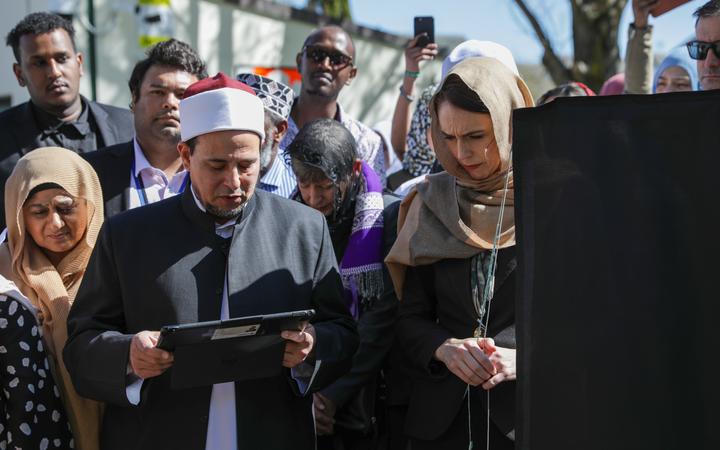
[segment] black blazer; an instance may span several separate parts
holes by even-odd
[[[332,382],[349,368],[358,340],[354,323],[344,303],[342,288],[324,215],[307,207],[267,192],[256,191],[247,204],[230,241],[216,236],[214,219],[198,208],[189,188],[181,195],[119,214],[105,222],[68,319],[68,339],[64,352],[65,363],[79,395],[107,402],[101,435],[101,448],[107,450],[181,448],[187,450],[205,450],[211,386],[174,391],[170,387],[171,370],[144,382],[139,406],[131,406],[126,397],[126,372],[132,335],[143,330],[159,330],[163,325],[219,319],[226,265],[230,316],[234,317],[313,308],[317,311],[315,357],[322,363],[310,389],[317,390]],[[287,370],[282,376],[235,383],[239,448],[314,450],[315,442],[311,395],[299,396]]]
[[[27,153],[35,148],[35,138],[40,132],[36,125],[35,119],[28,101],[0,113],[0,157],[0,217],[5,224],[4,212],[4,186],[18,160]],[[97,127],[97,141],[98,149],[131,139],[134,134],[133,116],[129,110],[115,107],[90,101],[83,98],[89,109],[89,113]]]
[[[361,311],[357,323],[360,342],[358,349],[353,358],[352,367],[348,373],[326,388],[321,392],[333,401],[338,409],[335,416],[337,428],[342,428],[365,432],[369,431],[374,424],[377,380],[394,339],[394,327],[397,314],[398,301],[387,269],[383,264],[383,294],[368,304],[367,308]],[[383,256],[387,255],[395,241],[397,234],[397,219],[399,211],[400,198],[392,195],[383,195],[384,208],[383,213]]]
[[[434,352],[446,339],[471,337],[477,326],[476,315],[472,299],[470,274],[471,258],[461,259],[447,259],[425,266],[409,267],[406,274],[396,331],[397,338],[413,376],[406,423],[406,433],[411,437],[424,440],[432,440],[439,437],[447,430],[462,407],[466,385],[440,362],[434,359]],[[494,295],[491,305],[488,336],[494,338],[497,346],[515,348],[515,247],[499,250]],[[505,435],[514,430],[515,416],[515,381],[506,381],[491,390],[491,420]]]
[[[105,219],[127,210],[130,185],[130,177],[134,153],[134,143],[131,141],[119,144],[81,155],[94,167],[99,179],[103,194]]]

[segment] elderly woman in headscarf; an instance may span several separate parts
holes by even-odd
[[[57,385],[69,419],[76,446],[81,450],[98,449],[102,407],[100,403],[80,397],[75,391],[63,361],[62,354],[67,338],[67,316],[82,279],[103,220],[103,205],[101,188],[96,174],[90,165],[74,152],[62,148],[48,147],[32,151],[19,160],[5,186],[5,216],[7,221],[8,241],[0,247],[0,274],[13,281],[39,312],[42,324],[43,339],[50,361],[50,371]]]
[[[492,449],[513,449],[515,372],[514,297],[515,240],[511,146],[511,117],[513,109],[533,106],[532,96],[522,79],[494,58],[468,58],[451,69],[430,104],[433,142],[437,156],[446,171],[428,177],[402,202],[398,225],[398,237],[386,260],[400,303],[396,336],[413,368],[412,391],[405,428],[414,449],[467,449],[471,441],[476,448],[485,448],[487,434]],[[487,398],[490,402],[490,427],[486,426]]]

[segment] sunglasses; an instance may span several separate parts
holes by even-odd
[[[325,49],[317,47],[305,46],[304,51],[305,55],[317,64],[324,62],[326,58],[328,58],[332,67],[337,68],[343,67],[352,64],[352,57],[336,51],[329,51]]]
[[[707,58],[708,53],[712,48],[715,57],[720,59],[720,41],[711,43],[707,42],[699,41],[691,41],[686,44],[689,54],[690,58],[697,60],[703,60]]]

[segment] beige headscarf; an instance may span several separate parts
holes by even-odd
[[[60,389],[74,435],[76,448],[83,450],[99,450],[99,434],[102,415],[102,404],[81,397],[75,392],[62,358],[62,352],[67,339],[67,320],[69,309],[75,297],[104,218],[102,192],[96,173],[88,163],[74,152],[62,148],[48,147],[32,151],[19,160],[5,186],[5,214],[8,231],[8,242],[0,246],[0,273],[15,282],[21,291],[43,315],[43,337],[53,368],[56,382]],[[57,269],[26,232],[22,208],[33,188],[46,183],[57,184],[74,197],[86,199],[87,205],[87,226],[83,239],[59,262]]]
[[[437,93],[430,105],[432,137],[436,155],[446,172],[431,175],[404,199],[400,207],[397,239],[386,259],[397,295],[401,299],[406,267],[431,264],[442,259],[471,257],[483,250],[492,249],[503,196],[506,200],[498,247],[505,248],[515,245],[515,235],[513,207],[514,203],[511,152],[511,118],[513,109],[533,106],[532,95],[523,80],[494,58],[467,58],[451,70],[441,84],[440,91],[449,77],[456,76],[476,94],[489,110],[501,162],[499,169],[486,179],[473,180],[451,153],[441,135],[437,113]],[[504,187],[510,173],[507,193]]]

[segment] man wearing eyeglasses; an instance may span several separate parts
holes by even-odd
[[[296,62],[302,78],[301,92],[293,105],[288,123],[288,130],[280,146],[283,153],[304,125],[314,120],[324,118],[334,119],[343,124],[351,133],[356,140],[358,153],[361,159],[370,165],[385,185],[384,146],[380,136],[361,122],[350,117],[342,109],[337,100],[341,90],[350,84],[357,74],[357,69],[354,65],[355,51],[354,43],[348,33],[338,26],[324,26],[312,32],[306,39],[301,50],[296,57]]]
[[[694,15],[697,19],[696,24],[696,40],[692,41],[687,44],[688,50],[691,58],[697,60],[697,70],[701,86],[703,90],[707,90],[720,89],[720,0],[711,0],[706,3],[695,11]]]

